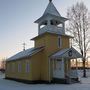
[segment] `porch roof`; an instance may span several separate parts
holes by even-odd
[[[74,59],[78,58],[82,58],[82,56],[77,50],[72,47],[70,48],[63,49],[57,52],[50,57],[53,59],[66,58]]]

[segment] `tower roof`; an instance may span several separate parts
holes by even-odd
[[[63,17],[62,17],[58,11],[57,10],[52,1],[53,0],[49,0],[49,3],[44,13],[40,18],[35,21],[35,23],[37,23],[43,20],[43,18],[47,17],[48,16],[52,16],[56,18],[63,19],[65,21],[68,19]]]
[[[54,5],[51,0],[50,0],[48,5],[43,15],[49,14],[57,16],[61,16]]]

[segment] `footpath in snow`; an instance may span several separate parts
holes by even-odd
[[[0,74],[0,90],[81,90],[79,89],[84,90],[90,90],[90,77],[86,78],[81,78],[81,83],[69,84],[25,84],[14,81],[3,79],[4,78],[4,74]]]
[[[85,77],[87,78],[81,78],[80,82],[82,83],[80,84],[90,84],[90,77]]]

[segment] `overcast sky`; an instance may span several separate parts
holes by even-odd
[[[44,12],[48,4],[49,0],[0,0],[0,59],[5,58],[3,57],[7,58],[20,51],[23,49],[22,45],[24,41],[26,44],[26,48],[30,48],[34,46],[34,45],[33,41],[30,41],[30,39],[36,36],[38,32],[36,31],[38,31],[37,24],[33,23],[33,22],[41,16]],[[77,2],[78,1],[83,1],[89,10],[90,10],[90,0],[53,0],[53,2],[57,9],[60,13],[61,15],[65,17],[66,16],[67,8],[71,6]]]

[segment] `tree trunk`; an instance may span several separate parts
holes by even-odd
[[[86,77],[86,73],[85,64],[85,59],[83,59],[83,77]]]

